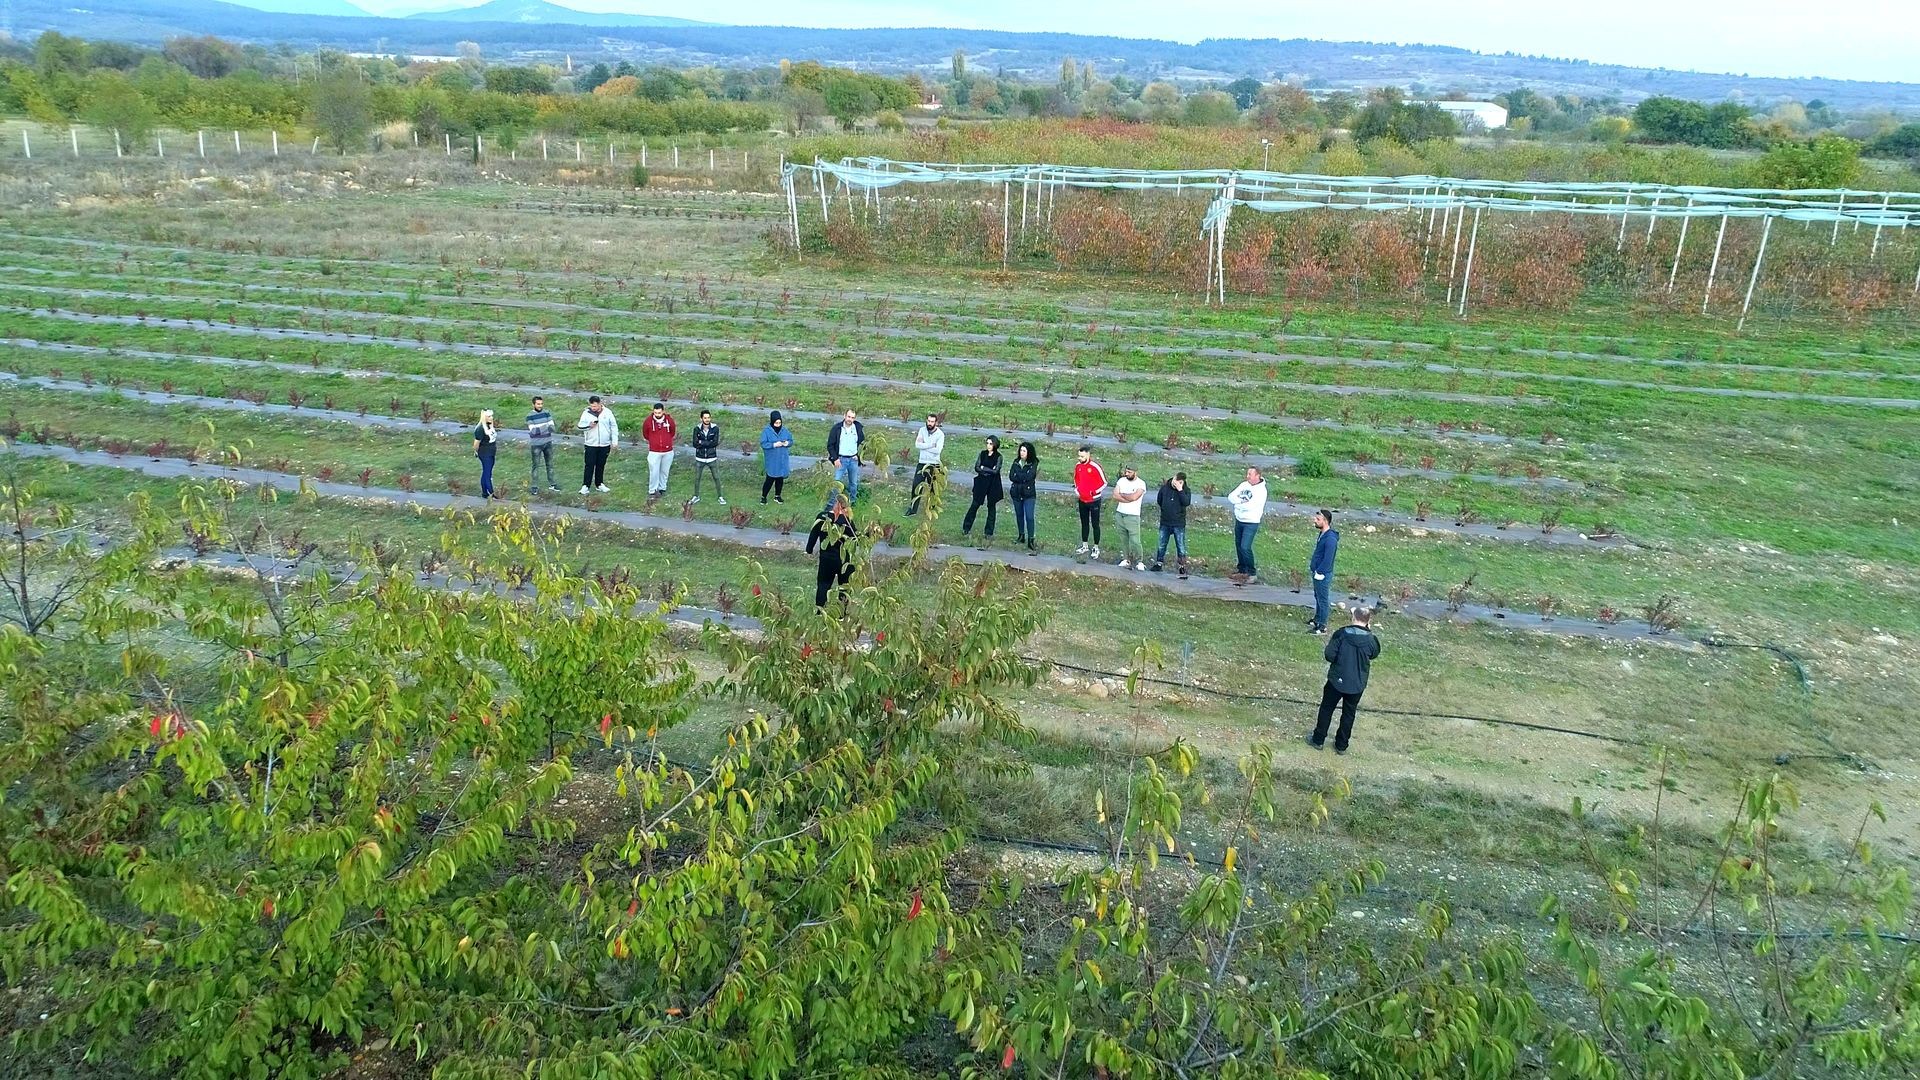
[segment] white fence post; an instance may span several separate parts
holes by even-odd
[[[164,143],[162,138],[156,135],[156,146],[157,156],[164,159]]]
[[[680,157],[678,145],[673,146],[673,166],[677,169],[680,164]]]
[[[709,153],[709,171],[712,172],[715,168],[715,153],[714,149],[710,148]]]
[[[541,141],[542,155],[542,160],[545,161],[549,160],[548,143],[544,136]]]
[[[119,129],[113,129],[116,158],[119,158],[123,156],[122,144]]]
[[[77,138],[77,128],[70,126],[70,137],[73,153],[76,159],[80,156]]]
[[[271,131],[272,145],[272,155],[276,157],[279,156],[277,130]]]
[[[1744,328],[1744,322],[1749,310],[1761,271],[1773,217],[1770,215],[1765,218],[1763,233],[1757,253],[1752,273],[1742,306],[1741,314],[1736,326],[1737,331]]]
[[[232,133],[233,135],[234,147],[237,154],[241,152],[241,146],[240,135],[236,128]]]
[[[320,140],[320,137],[316,136],[312,141],[310,153],[311,156],[317,156],[317,151]]]
[[[450,133],[444,133],[445,147],[445,156],[450,157],[451,155],[451,138]]]
[[[575,142],[576,158],[576,162],[579,162],[583,160],[581,144],[580,140],[576,139]]]
[[[199,155],[203,160],[206,156],[204,130],[197,130],[197,136]]]
[[[647,165],[648,155],[646,143],[642,140],[640,152],[640,162],[643,168]]]
[[[24,154],[27,159],[31,159],[32,155],[29,137],[27,131],[24,127],[21,132]]]

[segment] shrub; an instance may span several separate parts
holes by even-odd
[[[1317,452],[1308,452],[1301,455],[1295,466],[1296,475],[1303,478],[1318,479],[1330,478],[1334,473],[1328,458]]]
[[[644,165],[637,163],[632,166],[629,177],[631,186],[636,189],[647,187],[650,181],[650,174],[648,168]]]

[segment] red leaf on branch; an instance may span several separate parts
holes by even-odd
[[[762,591],[761,587],[758,583],[754,583],[751,587],[751,595],[757,598],[762,595]]]
[[[810,643],[802,647],[800,655],[802,659],[810,658],[814,650]]]
[[[1001,1068],[1004,1070],[1010,1070],[1015,1060],[1015,1050],[1013,1046],[1009,1044],[1005,1049],[1001,1061]]]
[[[151,736],[158,736],[161,732],[164,716],[160,714],[156,714],[151,718],[149,731]]]
[[[921,914],[923,907],[922,895],[917,890],[913,895],[907,914],[908,921],[914,920]]]
[[[875,631],[874,640],[876,644],[883,644],[886,636],[884,631]]]
[[[631,900],[626,914],[630,918],[636,915],[639,907],[637,897]]]
[[[264,918],[273,918],[275,913],[276,907],[275,901],[272,897],[268,897],[263,901],[262,908],[262,914]]]
[[[603,736],[609,732],[613,719],[610,712],[603,715],[599,728],[600,732]]]

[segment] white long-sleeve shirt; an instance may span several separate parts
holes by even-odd
[[[1266,485],[1264,481],[1257,484],[1243,482],[1230,493],[1228,497],[1231,503],[1234,517],[1237,522],[1248,523],[1258,523],[1262,521],[1268,494]]]
[[[930,430],[923,425],[916,431],[915,446],[918,453],[918,462],[922,465],[937,465],[942,463],[945,437],[944,429],[934,429]]]
[[[591,447],[617,447],[619,443],[619,427],[612,410],[603,405],[602,411],[596,415],[590,410],[583,410],[577,427],[582,431],[583,445]]]

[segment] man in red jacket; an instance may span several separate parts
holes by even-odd
[[[1073,476],[1078,502],[1082,540],[1074,555],[1089,556],[1089,535],[1092,542],[1090,557],[1097,562],[1100,558],[1101,523],[1100,518],[1107,482],[1101,467],[1091,459],[1091,446],[1083,445],[1079,448]]]
[[[666,411],[664,403],[656,402],[650,414],[642,423],[642,436],[648,448],[648,462],[649,484],[648,504],[651,505],[666,493],[673,458],[676,427],[674,420]]]

